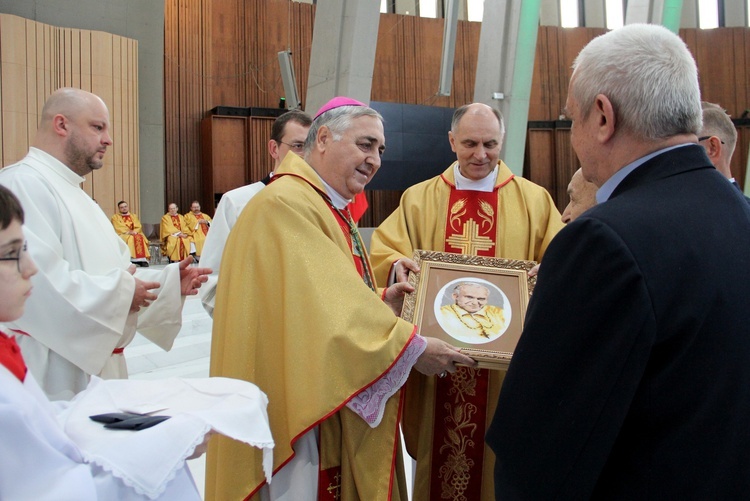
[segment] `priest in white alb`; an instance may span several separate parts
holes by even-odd
[[[41,271],[33,278],[34,294],[29,300],[24,315],[9,326],[15,330],[32,334],[18,340],[29,368],[48,396],[57,399],[68,399],[86,387],[90,375],[100,375],[105,378],[122,378],[128,376],[122,351],[138,331],[164,349],[170,349],[180,328],[183,296],[195,294],[210,270],[189,267],[189,260],[158,270],[134,269],[126,244],[112,232],[111,223],[91,198],[80,187],[85,175],[103,167],[105,152],[112,143],[109,131],[109,114],[105,103],[97,96],[79,89],[61,88],[54,92],[44,106],[36,138],[26,157],[17,163],[0,170],[0,182],[18,196],[26,213],[25,232],[30,253]]]

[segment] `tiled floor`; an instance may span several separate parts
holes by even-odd
[[[200,378],[209,376],[209,362],[212,324],[212,320],[204,310],[197,295],[186,298],[183,310],[183,326],[171,350],[166,352],[138,334],[126,349],[125,354],[131,379],[151,380],[172,377]],[[188,462],[195,481],[203,496],[205,481],[205,455],[197,459]],[[408,464],[406,469],[407,485],[411,486],[413,463],[407,459]]]

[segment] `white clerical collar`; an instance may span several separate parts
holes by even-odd
[[[336,191],[327,183],[326,183],[318,173],[320,179],[324,186],[326,193],[331,200],[331,203],[337,208],[342,210],[346,208],[351,201],[351,200],[345,198]]]
[[[454,165],[454,176],[456,184],[456,188],[460,190],[466,190],[486,192],[492,192],[495,186],[498,173],[498,167],[496,166],[486,177],[479,180],[472,180],[462,175],[460,171],[458,161]]]

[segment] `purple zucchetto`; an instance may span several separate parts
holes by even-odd
[[[321,115],[326,112],[339,107],[346,106],[363,106],[361,107],[368,106],[361,102],[351,98],[341,96],[337,96],[330,100],[319,109],[315,116],[313,120],[317,119]]]

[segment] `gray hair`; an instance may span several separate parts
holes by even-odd
[[[701,127],[700,94],[696,64],[685,43],[676,35],[665,28],[657,25],[631,24],[604,34],[594,39],[579,53],[574,63],[571,90],[580,108],[581,116],[587,117],[598,94],[604,94],[612,103],[618,127],[637,137],[649,140],[661,139],[684,133],[697,133]]]
[[[701,130],[699,136],[715,136],[724,142],[727,153],[726,159],[730,159],[735,149],[738,133],[730,117],[722,107],[716,104],[707,102],[702,102],[702,109],[703,125]]]
[[[319,129],[323,126],[327,126],[330,131],[335,141],[339,141],[344,133],[352,126],[352,122],[356,119],[365,116],[370,116],[379,119],[382,123],[384,120],[381,114],[372,108],[365,106],[341,106],[327,111],[314,119],[306,137],[304,153],[306,158],[313,149]]]

